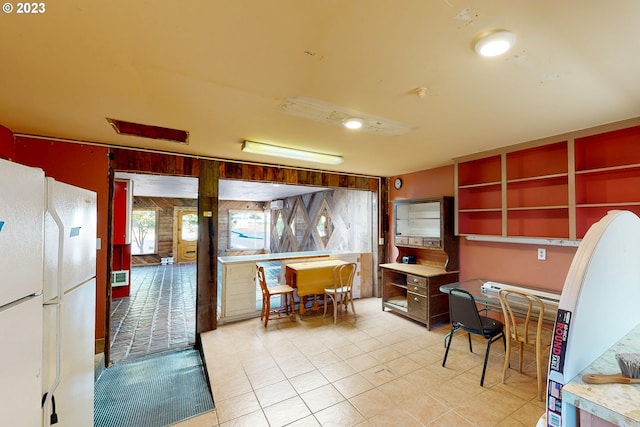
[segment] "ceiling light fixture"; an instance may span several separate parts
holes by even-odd
[[[474,39],[474,49],[478,55],[485,57],[492,57],[501,55],[507,52],[514,44],[516,40],[515,34],[505,30],[494,30],[480,35]]]
[[[242,151],[250,153],[268,155],[278,157],[329,164],[341,164],[344,160],[342,156],[320,153],[284,147],[245,140],[242,145]]]
[[[344,127],[345,120],[352,118],[359,118],[362,122],[361,131],[383,136],[394,136],[407,134],[414,130],[415,126],[396,122],[388,119],[367,114],[362,112],[337,105],[328,103],[320,100],[298,96],[286,99],[279,107],[280,111],[286,114],[336,126]]]
[[[348,118],[343,121],[343,125],[347,128],[349,129],[356,130],[362,128],[363,124],[363,123],[362,119],[356,118]]]

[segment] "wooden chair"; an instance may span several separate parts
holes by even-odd
[[[262,293],[262,306],[260,319],[264,321],[264,326],[266,327],[270,318],[271,314],[276,314],[278,318],[289,317],[295,322],[294,299],[293,293],[294,289],[288,285],[281,285],[270,287],[268,288],[263,266],[257,265],[257,279],[260,285]],[[271,298],[276,296],[284,298],[284,308],[271,309]]]
[[[451,319],[452,328],[450,332],[442,365],[444,368],[446,362],[451,342],[454,335],[458,330],[465,330],[468,334],[468,338],[470,351],[472,352],[471,334],[480,335],[488,340],[485,355],[480,385],[483,385],[491,344],[501,337],[506,348],[505,336],[503,331],[504,327],[503,323],[499,321],[486,316],[480,315],[474,297],[468,291],[459,289],[452,289],[449,295],[450,321]]]
[[[499,293],[499,298],[502,308],[505,321],[505,328],[509,336],[506,346],[506,353],[501,383],[505,382],[506,373],[509,366],[512,345],[512,341],[519,343],[519,372],[522,373],[524,344],[535,346],[535,353],[537,382],[538,400],[542,401],[543,386],[542,381],[542,326],[545,310],[543,301],[535,295],[521,291],[502,289]]]
[[[327,288],[324,289],[324,309],[323,318],[325,317],[327,310],[327,304],[329,299],[332,299],[333,308],[334,324],[337,324],[337,312],[339,304],[343,304],[346,310],[348,309],[348,305],[350,301],[354,316],[357,320],[357,317],[353,301],[352,290],[353,281],[357,267],[355,263],[349,263],[336,266],[333,270],[333,287]]]

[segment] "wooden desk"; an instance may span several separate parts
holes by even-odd
[[[498,289],[485,291],[482,287],[485,283],[493,283],[483,279],[472,279],[466,281],[451,283],[440,287],[441,291],[448,294],[451,289],[462,289],[467,291],[473,296],[477,303],[483,305],[485,310],[490,310],[502,314],[502,309],[498,295]],[[541,297],[545,306],[544,324],[552,327],[556,319],[560,297],[559,293],[553,291],[530,287],[519,286],[510,284],[504,284],[496,283],[497,286],[504,285],[505,290],[508,287],[525,292],[536,294]]]
[[[297,294],[300,299],[300,314],[305,314],[305,303],[311,295],[313,297],[313,308],[318,309],[317,300],[314,295],[324,295],[324,289],[332,285],[333,281],[333,268],[339,265],[347,264],[347,262],[339,260],[328,260],[324,261],[316,261],[287,264],[285,273],[286,283],[297,290]]]
[[[430,330],[433,324],[440,322],[449,322],[449,310],[448,295],[440,291],[442,285],[458,281],[459,276],[457,271],[448,272],[444,268],[437,266],[417,264],[388,263],[379,265],[382,271],[382,310],[388,310],[422,323]]]

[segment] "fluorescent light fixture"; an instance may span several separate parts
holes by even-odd
[[[356,118],[348,118],[343,121],[343,125],[347,128],[349,129],[356,130],[362,128],[363,124],[363,123],[362,119]]]
[[[302,150],[278,146],[251,141],[245,140],[242,145],[242,151],[244,152],[267,155],[278,157],[286,158],[329,164],[341,164],[344,160],[342,156],[333,155]]]
[[[476,38],[474,44],[474,49],[479,56],[488,57],[492,57],[501,55],[507,52],[514,44],[516,40],[516,36],[511,32],[504,30],[496,30],[488,33],[484,33],[477,37]]]

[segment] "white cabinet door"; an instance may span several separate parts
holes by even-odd
[[[256,288],[256,265],[254,261],[249,263],[234,263],[225,265],[224,279],[224,290],[225,294],[224,303],[224,317],[231,317],[245,315],[253,315],[256,311],[256,301],[257,297]]]

